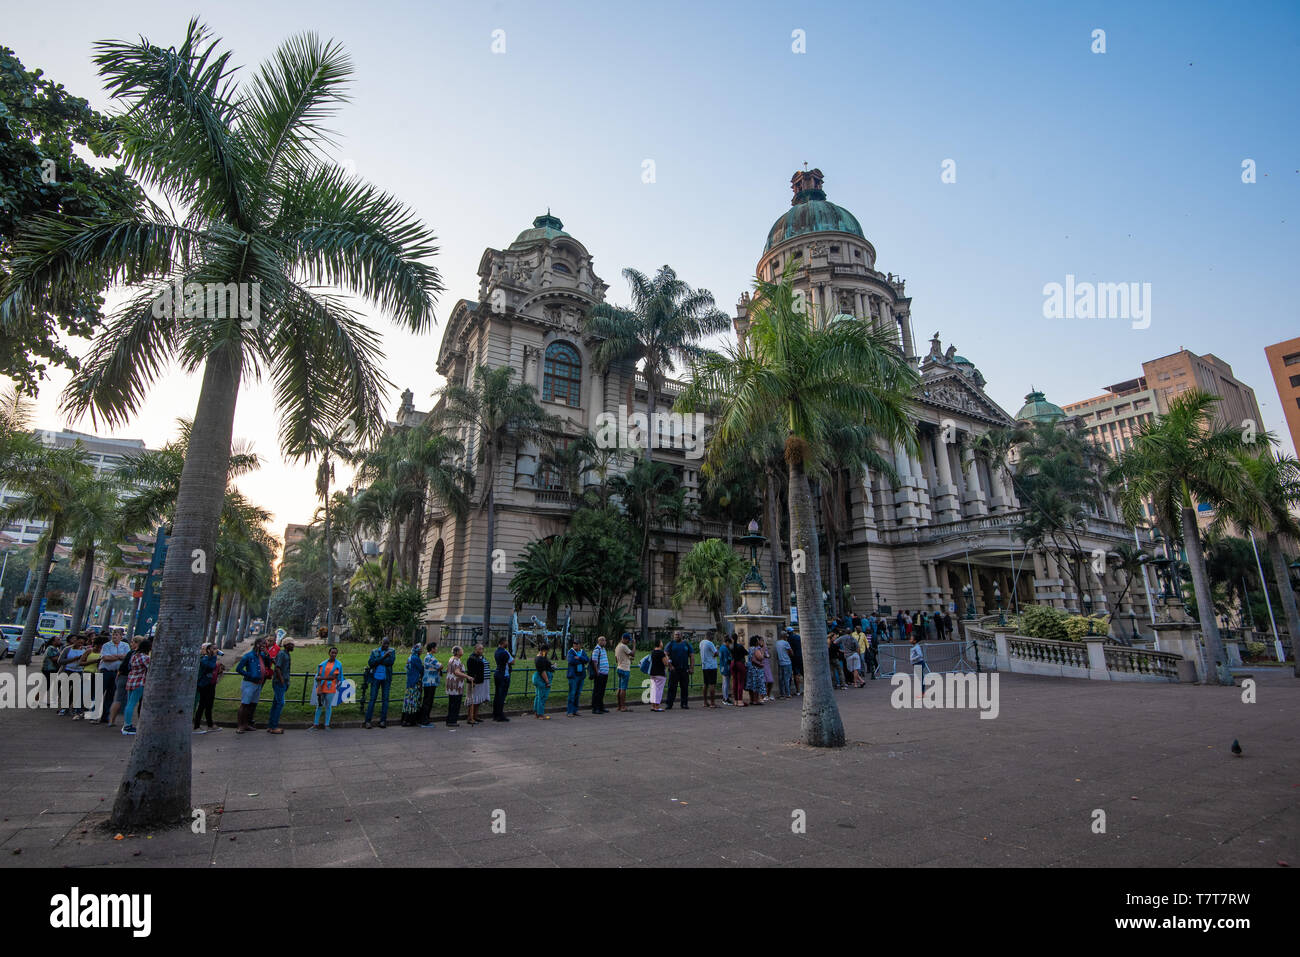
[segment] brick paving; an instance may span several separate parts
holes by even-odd
[[[1001,676],[1001,716],[982,720],[976,711],[894,710],[885,680],[837,693],[851,744],[834,752],[797,745],[798,701],[755,708],[652,712],[639,703],[633,713],[491,723],[449,731],[400,728],[236,735],[230,730],[194,737],[194,802],[209,812],[206,835],[183,829],[115,840],[94,825],[105,817],[132,741],[115,731],[25,709],[0,711],[0,866],[153,866],[157,867],[379,865],[628,866],[682,864],[712,866],[1112,866],[1275,867],[1300,861],[1300,683],[1286,672],[1256,668],[1258,704],[1242,704],[1240,689]],[[1106,834],[1092,831],[1094,809],[1106,811]],[[505,834],[492,833],[493,811],[505,811]],[[794,811],[806,812],[806,833],[792,833]],[[1246,751],[1239,759],[1228,751],[1235,737]]]

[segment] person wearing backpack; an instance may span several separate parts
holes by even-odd
[[[553,664],[548,656],[549,645],[543,640],[538,646],[538,653],[535,660],[532,680],[535,690],[534,710],[536,719],[549,720],[549,716],[545,712],[546,701],[551,685],[553,669]]]
[[[379,728],[386,728],[386,722],[392,678],[392,671],[395,660],[395,651],[390,646],[390,638],[384,637],[379,648],[372,650],[368,659],[367,669],[370,675],[370,696],[367,704],[363,727],[367,729],[371,729],[375,702],[381,693],[383,698],[379,723]]]
[[[581,646],[581,639],[575,635],[571,640],[571,647],[566,655],[567,663],[566,677],[568,682],[568,695],[566,716],[579,716],[578,707],[583,684],[586,676],[586,670],[590,657]]]
[[[236,673],[240,674],[243,680],[241,684],[241,703],[237,715],[237,734],[245,733],[255,727],[252,720],[260,698],[261,688],[267,677],[267,670],[265,666],[265,640],[259,636],[254,641],[252,649],[241,657],[235,668]]]

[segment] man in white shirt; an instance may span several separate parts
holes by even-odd
[[[108,714],[115,697],[118,672],[124,660],[130,653],[130,645],[125,641],[111,638],[102,645],[98,671],[103,674],[104,704],[99,723],[108,724]]]
[[[703,681],[703,689],[704,707],[709,708],[716,708],[716,693],[718,673],[718,650],[713,640],[715,632],[711,629],[700,643],[699,649]]]

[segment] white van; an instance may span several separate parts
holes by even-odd
[[[38,634],[47,639],[57,636],[62,637],[67,635],[71,630],[72,619],[71,615],[59,613],[47,612],[40,616],[38,626]]]

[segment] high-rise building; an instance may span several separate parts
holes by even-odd
[[[1230,365],[1212,354],[1198,355],[1181,348],[1178,352],[1143,363],[1143,378],[1156,397],[1159,413],[1164,414],[1175,397],[1194,388],[1219,396],[1220,402],[1215,406],[1213,423],[1217,426],[1249,427],[1254,431],[1264,431],[1262,417],[1253,389],[1235,377]]]
[[[32,432],[35,438],[48,448],[65,448],[80,442],[97,476],[109,473],[121,465],[125,455],[132,452],[144,451],[147,445],[141,440],[104,438],[99,436],[68,430],[59,431],[39,429]],[[23,546],[32,544],[42,535],[48,524],[43,521],[19,519],[4,527],[4,531]],[[0,501],[7,505],[19,498],[19,494],[8,488],[0,488]]]
[[[1292,453],[1300,456],[1300,338],[1293,338],[1266,347],[1265,352],[1283,409],[1292,444]]]

